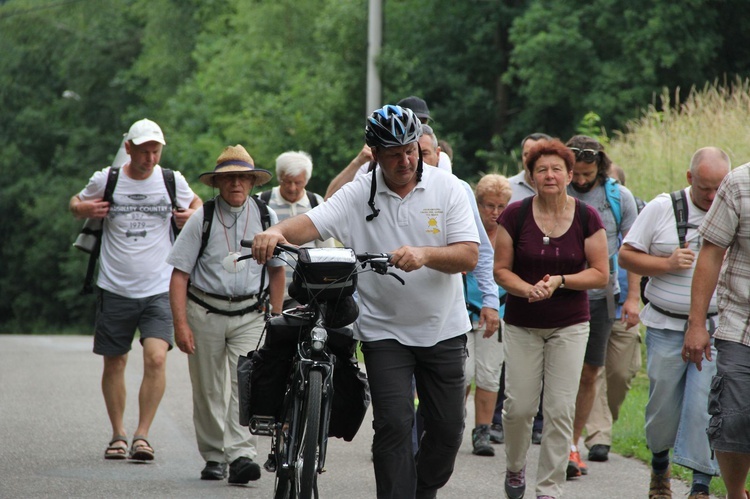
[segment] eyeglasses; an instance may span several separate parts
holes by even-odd
[[[572,147],[568,148],[575,154],[577,161],[582,161],[586,163],[593,163],[597,161],[600,151],[592,149],[583,149]]]
[[[490,212],[501,211],[505,209],[507,205],[498,205],[486,204],[480,203],[479,205],[485,209]]]

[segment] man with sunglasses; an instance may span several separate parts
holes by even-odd
[[[637,206],[633,195],[628,189],[609,178],[608,173],[612,162],[603,150],[603,146],[594,138],[577,134],[565,144],[574,152],[576,160],[573,169],[573,180],[568,187],[568,194],[585,202],[598,210],[606,230],[610,260],[610,278],[606,289],[588,290],[590,314],[590,332],[578,391],[571,449],[567,473],[569,479],[587,474],[588,469],[581,459],[578,444],[596,397],[596,380],[604,365],[608,343],[615,317],[616,298],[620,291],[618,280],[617,252],[622,241],[637,217]],[[629,290],[621,313],[629,327],[638,323],[640,298],[639,293],[639,275],[628,273]]]

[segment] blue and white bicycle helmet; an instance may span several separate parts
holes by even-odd
[[[371,147],[397,147],[417,142],[423,133],[421,121],[412,110],[395,105],[387,105],[374,111],[367,119],[365,131],[365,140],[367,145]],[[371,165],[371,190],[368,205],[373,213],[366,216],[366,221],[370,222],[379,215],[380,210],[375,207],[375,196],[377,188],[377,182],[374,167],[374,161]],[[421,147],[417,143],[419,154],[417,173],[417,182],[421,181],[423,166]]]
[[[395,105],[387,105],[376,110],[368,117],[365,132],[365,138],[366,144],[372,147],[392,147],[401,146],[418,141],[422,134],[422,126],[420,120],[412,110]]]

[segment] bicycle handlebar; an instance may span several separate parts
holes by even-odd
[[[372,270],[377,273],[383,275],[390,275],[397,279],[403,285],[405,283],[401,277],[393,273],[388,272],[388,267],[392,266],[391,261],[392,253],[371,253],[367,252],[360,254],[355,254],[357,261],[361,263],[363,268],[368,263]],[[299,255],[299,247],[286,244],[277,243],[273,253],[274,256],[278,256],[283,252],[287,252]],[[253,239],[243,239],[240,243],[241,247],[251,248],[253,243]],[[252,253],[239,257],[237,261],[245,260],[252,258]]]

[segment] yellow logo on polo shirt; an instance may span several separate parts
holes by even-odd
[[[438,228],[439,224],[438,219],[440,215],[442,215],[443,211],[439,209],[425,209],[421,212],[426,215],[427,219],[427,227],[426,232],[428,233],[437,235],[442,231]]]

